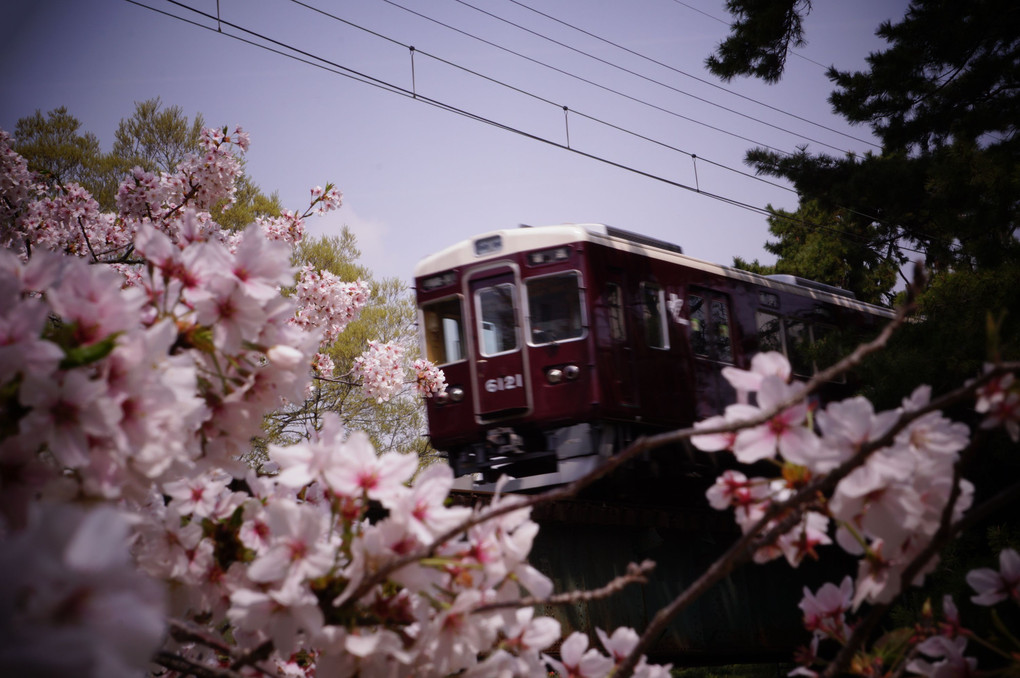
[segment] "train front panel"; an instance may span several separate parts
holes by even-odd
[[[457,475],[480,474],[487,482],[504,473],[519,478],[554,475],[571,465],[563,462],[597,453],[596,431],[587,423],[597,416],[599,400],[586,293],[588,276],[583,242],[561,242],[550,247],[502,244],[497,256],[481,257],[461,263],[451,256],[452,267],[416,279],[420,331],[425,355],[444,370],[448,387],[446,395],[427,402],[431,443],[446,454]]]

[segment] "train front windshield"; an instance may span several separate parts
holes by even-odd
[[[528,306],[530,318],[531,344],[541,344],[580,338],[583,333],[583,321],[579,277],[575,271],[529,279],[527,283]]]
[[[516,316],[514,304],[515,286],[510,283],[503,283],[494,286],[481,288],[476,293],[476,300],[480,325],[480,335],[482,346],[481,355],[491,356],[515,350],[517,346]]]
[[[460,297],[451,297],[446,299],[432,302],[422,307],[424,319],[427,358],[435,364],[440,365],[456,362],[465,359],[463,323]]]

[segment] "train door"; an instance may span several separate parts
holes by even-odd
[[[527,414],[531,409],[532,402],[525,353],[522,349],[521,315],[518,276],[510,266],[480,270],[471,274],[468,284],[474,319],[474,343],[477,348],[477,358],[474,362],[475,370],[475,411],[481,421],[491,421]]]
[[[630,334],[634,331],[628,328],[627,297],[626,281],[623,271],[618,269],[611,269],[607,274],[604,295],[608,327],[608,341],[603,345],[607,346],[602,363],[612,366],[609,378],[611,393],[619,404],[628,407],[635,407],[639,405],[635,380],[635,351]]]
[[[696,415],[699,419],[722,413],[725,406],[735,401],[735,391],[721,373],[722,368],[734,364],[734,352],[732,332],[731,307],[729,296],[715,291],[695,288],[689,294],[687,300],[691,350],[694,358],[696,389]]]

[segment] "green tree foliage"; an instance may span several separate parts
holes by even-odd
[[[836,286],[853,292],[858,299],[874,303],[889,302],[897,274],[897,265],[890,251],[876,252],[871,246],[873,225],[846,218],[844,211],[830,212],[820,207],[816,200],[801,205],[795,213],[769,207],[772,214],[768,219],[770,233],[777,239],[765,242],[764,249],[778,257],[777,263],[771,266],[735,259],[734,266],[762,274],[789,274]]]
[[[782,77],[789,48],[804,45],[803,25],[803,15],[810,10],[811,4],[809,0],[727,0],[726,7],[735,20],[731,26],[732,34],[718,46],[716,54],[707,57],[706,66],[726,82],[739,75],[750,75],[761,78],[768,82],[776,82]]]
[[[128,169],[137,166],[149,171],[173,172],[177,165],[190,153],[197,152],[200,135],[205,123],[200,113],[190,122],[179,106],[163,107],[161,99],[157,97],[135,103],[135,110],[131,117],[122,119],[116,129],[112,153],[124,162]]]
[[[164,107],[160,97],[136,103],[132,116],[121,120],[116,131],[112,154],[119,164],[119,176],[137,165],[148,171],[171,173],[188,154],[200,152],[199,140],[202,129],[205,125],[203,116],[199,113],[190,122],[180,106]],[[228,229],[240,230],[261,216],[278,216],[282,208],[277,194],[265,195],[245,173],[237,182],[234,203],[216,205],[211,211],[213,219]]]
[[[38,110],[32,115],[19,119],[12,135],[14,149],[26,159],[31,169],[39,174],[45,181],[56,184],[78,183],[88,190],[97,200],[104,209],[112,211],[120,172],[119,165],[112,156],[103,153],[98,137],[91,132],[83,131],[81,122],[63,106],[44,114]]]
[[[97,135],[82,130],[81,122],[63,106],[44,114],[40,110],[18,121],[13,134],[14,148],[28,160],[30,168],[56,184],[78,183],[89,191],[105,211],[115,211],[118,185],[135,165],[152,172],[173,172],[179,162],[189,154],[199,152],[199,136],[204,123],[201,113],[190,121],[179,106],[164,108],[159,97],[136,103],[132,116],[120,120],[111,153],[103,153]],[[266,195],[247,175],[242,175],[237,183],[234,203],[217,205],[212,211],[213,218],[224,227],[235,230],[242,229],[260,216],[279,216],[282,208],[277,194]]]
[[[69,113],[65,106],[49,111],[45,116],[39,109],[32,115],[18,120],[13,134],[15,150],[25,157],[31,169],[41,174],[45,179],[62,184],[74,182],[83,184],[91,178],[90,168],[94,167],[102,153],[98,137],[90,132],[81,132],[81,122]]]
[[[842,270],[852,279],[845,285],[867,299],[861,289],[887,285],[890,266],[920,258],[930,273],[930,285],[920,297],[917,318],[897,334],[887,349],[862,366],[861,377],[877,407],[897,406],[904,390],[919,382],[930,383],[937,394],[974,376],[987,360],[1020,358],[1020,247],[1017,212],[1020,189],[1020,142],[1015,129],[1020,117],[1020,6],[1010,0],[912,0],[901,21],[883,23],[876,32],[888,45],[867,57],[868,69],[858,72],[828,71],[836,90],[828,97],[835,111],[854,124],[867,124],[881,142],[881,151],[838,157],[801,151],[788,157],[763,149],[750,150],[746,160],[761,173],[791,180],[801,197],[797,216],[824,227],[810,229],[769,219],[775,240],[765,247],[779,257],[771,272],[799,272],[831,283]],[[1015,450],[984,449],[984,458],[997,469],[1015,468]],[[748,40],[745,50],[752,53],[775,44],[752,33],[735,29],[730,40]],[[716,71],[725,78],[731,72],[764,77],[749,64],[741,70],[735,56],[729,70]],[[785,2],[802,16],[811,6]],[[804,37],[791,27],[787,44]],[[741,5],[755,10],[755,2]]]
[[[902,21],[883,23],[876,32],[888,45],[867,57],[867,69],[859,72],[828,71],[836,90],[828,97],[835,111],[852,123],[868,125],[881,142],[881,151],[838,157],[801,152],[785,157],[762,148],[749,151],[747,161],[761,173],[793,181],[803,206],[812,205],[823,211],[816,222],[827,226],[812,233],[774,232],[782,245],[769,249],[779,256],[775,269],[809,261],[813,277],[825,274],[827,256],[814,257],[828,246],[851,270],[854,266],[845,241],[829,227],[860,235],[876,259],[891,264],[919,257],[931,273],[931,283],[918,299],[917,317],[894,336],[887,349],[864,362],[858,374],[876,408],[896,407],[905,392],[919,382],[930,384],[937,395],[977,375],[986,361],[1020,359],[1020,243],[1018,239],[1017,202],[1020,191],[1020,144],[1015,128],[1020,118],[1020,6],[1011,0],[912,0]],[[985,534],[1018,533],[1016,519],[1003,526],[999,516],[969,530],[964,546],[948,551],[926,594],[952,593],[967,603],[960,589],[959,575],[987,557]],[[1003,435],[984,438],[979,451],[962,462],[961,472],[985,492],[999,491],[1018,471],[1016,448]],[[708,66],[725,79],[740,74],[778,80],[784,60],[772,58],[779,70],[761,72],[736,49],[720,50]],[[787,47],[803,37],[795,20],[782,41],[735,29],[729,40],[750,42],[741,48],[748,54]],[[973,403],[962,403],[952,416],[974,423]],[[911,593],[902,605],[916,611],[924,601]],[[802,14],[811,8],[786,1],[778,3]]]
[[[241,174],[235,185],[234,203],[216,205],[211,211],[213,219],[222,226],[231,230],[240,230],[252,223],[259,217],[279,216],[283,209],[277,192],[267,195],[245,174]]]
[[[316,389],[303,404],[280,411],[268,418],[266,442],[281,442],[303,436],[309,426],[317,429],[323,414],[330,411],[337,412],[347,427],[368,433],[378,451],[415,452],[424,463],[434,453],[425,436],[425,416],[420,397],[409,384],[399,396],[381,403],[367,397],[349,375],[355,360],[366,348],[368,341],[394,342],[402,346],[412,359],[418,355],[415,303],[410,291],[401,280],[394,278],[375,280],[367,269],[356,262],[360,255],[354,234],[345,225],[339,235],[305,239],[297,248],[295,264],[301,266],[308,264],[331,272],[345,280],[366,280],[371,286],[371,297],[356,320],[349,324],[328,351],[336,366],[334,379],[316,381]]]
[[[1020,142],[1015,133],[1020,114],[1017,81],[1020,76],[1020,7],[1008,0],[979,0],[963,3],[940,0],[914,0],[900,23],[885,22],[876,32],[890,44],[886,50],[869,55],[867,72],[843,72],[831,68],[828,75],[837,87],[829,99],[836,111],[854,123],[869,125],[882,142],[882,152],[836,157],[800,152],[789,157],[764,149],[751,150],[746,159],[758,172],[791,180],[804,201],[816,201],[823,210],[843,210],[863,227],[872,224],[871,247],[879,253],[897,242],[924,256],[928,266],[939,272],[997,265],[1020,258],[1017,230],[1017,197],[1020,193]],[[753,35],[735,31],[730,39],[754,40],[747,49],[762,49],[765,45]],[[790,40],[800,35],[791,28]],[[908,250],[902,259],[916,256]],[[749,11],[755,3],[742,5]]]

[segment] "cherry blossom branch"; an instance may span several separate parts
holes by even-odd
[[[954,538],[973,525],[1003,509],[1012,503],[1020,501],[1020,481],[1000,492],[976,507],[969,510],[965,516],[955,523],[943,525],[926,547],[910,563],[901,574],[901,582],[906,583],[912,581],[928,561],[938,553]],[[829,665],[823,675],[827,678],[834,678],[844,672],[855,654],[863,645],[892,604],[880,604],[872,607],[866,619],[857,625],[847,642]]]
[[[644,452],[673,443],[688,439],[694,435],[731,432],[766,422],[785,409],[801,401],[821,385],[858,365],[867,356],[884,348],[894,333],[914,311],[915,305],[911,300],[898,309],[895,317],[886,325],[875,339],[861,344],[850,354],[829,368],[818,373],[786,400],[752,418],[731,424],[700,428],[690,427],[656,435],[640,437],[622,451],[613,455],[602,464],[571,483],[530,497],[504,501],[500,506],[487,508],[435,538],[430,544],[393,559],[383,565],[363,580],[346,600],[357,601],[397,570],[424,559],[433,557],[442,545],[473,527],[512,512],[574,497],[579,492]],[[864,463],[865,454],[858,463]]]
[[[198,678],[245,678],[240,674],[228,668],[213,667],[198,663],[176,653],[160,649],[153,658],[153,662],[163,667],[179,673],[183,676],[194,676]]]
[[[181,656],[171,652],[160,652],[155,661],[168,668],[180,671],[181,669],[168,665],[161,660],[162,655],[166,654],[190,663],[193,668],[188,670],[201,678],[234,678],[240,676],[235,672],[247,666],[266,676],[278,678],[277,673],[258,666],[257,662],[266,660],[273,651],[273,642],[268,640],[248,652],[240,653],[236,647],[232,647],[213,635],[193,627],[185,622],[175,619],[168,619],[170,635],[179,642],[200,644],[227,656],[233,660],[229,668],[213,667],[194,663]],[[195,672],[194,667],[200,669],[203,673]]]
[[[931,402],[927,406],[902,413],[897,422],[881,437],[862,445],[855,455],[828,474],[816,478],[800,489],[785,502],[771,505],[751,529],[707,569],[704,574],[667,606],[660,609],[629,655],[618,667],[614,678],[625,678],[630,675],[640,659],[649,649],[653,641],[677,615],[713,585],[750,559],[759,546],[769,545],[800,521],[804,506],[818,496],[829,493],[853,470],[863,464],[872,453],[887,446],[911,423],[929,412],[941,410],[972,395],[983,385],[1004,372],[1016,370],[1020,364],[1009,363],[1000,365],[970,383]],[[914,560],[903,574],[905,581],[912,581],[927,561],[937,553],[943,544],[963,528],[955,528],[951,533],[947,530],[940,543],[932,543]],[[858,628],[860,635],[856,641],[858,648],[889,607],[876,605],[867,622]],[[753,543],[766,525],[780,515],[785,517],[761,537],[758,546]],[[844,669],[854,653],[848,650],[845,655],[841,653]],[[750,425],[739,421],[737,426],[720,428],[734,430]],[[789,406],[783,402],[779,410]],[[774,414],[762,418],[767,421]]]
[[[626,573],[613,579],[605,585],[597,589],[582,591],[572,591],[544,598],[526,597],[515,600],[490,603],[482,605],[473,609],[475,613],[487,612],[500,609],[530,607],[538,605],[569,605],[584,601],[596,600],[610,597],[622,590],[628,585],[634,583],[647,583],[647,574],[656,568],[656,564],[650,560],[646,560],[639,564],[633,563],[628,564]]]

